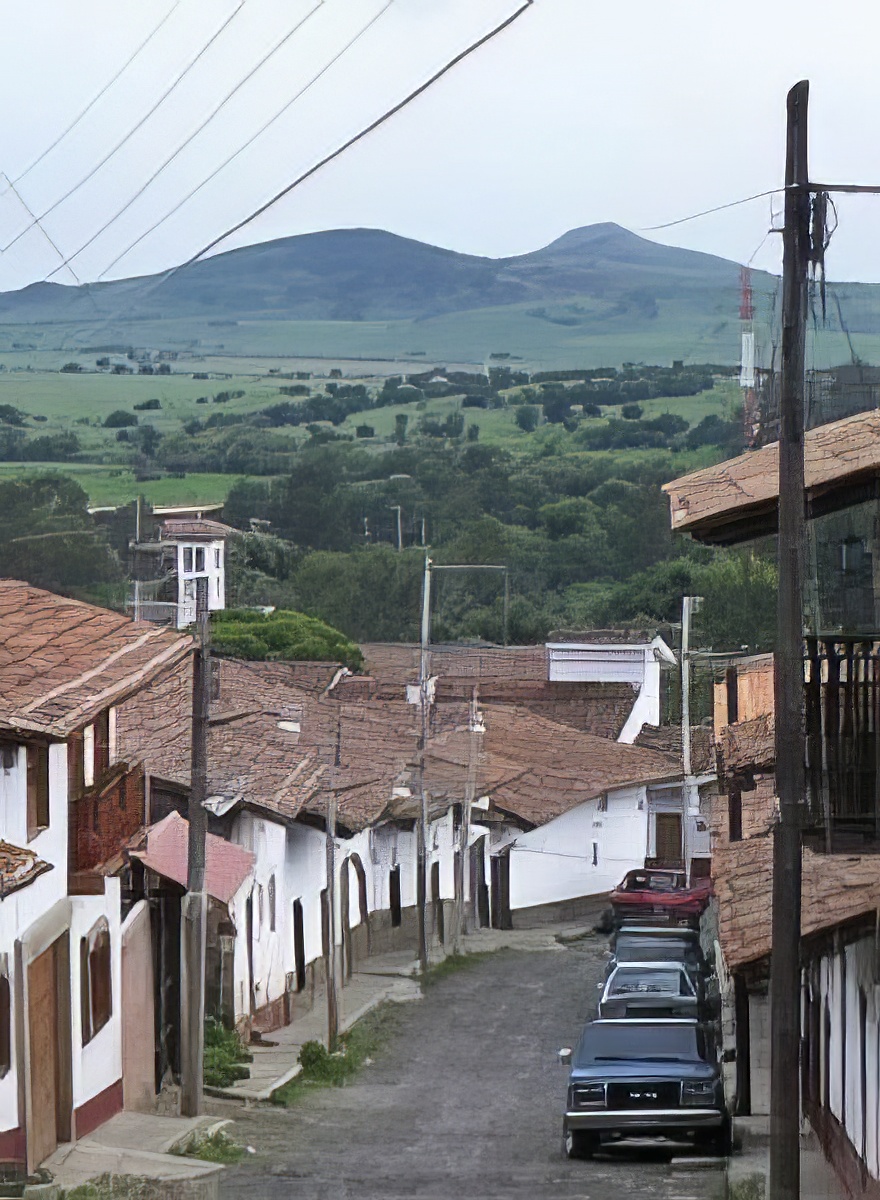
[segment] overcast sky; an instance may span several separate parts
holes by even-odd
[[[603,4],[582,0],[536,0],[516,22],[395,117],[225,244],[222,248],[325,228],[373,226],[470,253],[504,257],[538,248],[573,227],[611,220],[637,231],[780,185],[783,169],[785,92],[800,77],[811,80],[811,175],[824,181],[880,182],[880,6],[867,0],[839,0],[832,10],[815,0],[741,0],[736,6],[697,0],[640,0]],[[240,219],[520,6],[519,0],[144,0],[135,5],[110,0],[6,0],[0,58],[0,289],[44,278],[66,283],[152,272],[179,263]],[[778,269],[779,237],[770,235],[771,200],[765,199],[644,236]],[[880,197],[844,201],[828,264],[831,277],[880,280]]]

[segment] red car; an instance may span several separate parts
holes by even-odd
[[[697,919],[706,907],[711,893],[711,880],[707,878],[694,879],[688,888],[685,872],[681,870],[646,868],[629,871],[610,897],[614,917],[617,921],[634,917],[664,918],[670,922],[689,922]]]

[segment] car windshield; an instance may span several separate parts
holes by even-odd
[[[578,1048],[576,1063],[580,1065],[609,1061],[703,1061],[705,1057],[702,1037],[696,1025],[677,1025],[670,1022],[648,1025],[624,1022],[618,1024],[601,1022],[590,1025],[585,1030]]]
[[[618,960],[635,961],[691,961],[697,959],[697,948],[691,943],[673,938],[625,937],[618,937],[615,946],[615,954]]]
[[[622,967],[617,969],[609,985],[608,996],[656,995],[693,996],[693,991],[683,971],[677,969],[644,971],[627,967]]]
[[[622,890],[631,891],[640,891],[644,890],[659,891],[667,891],[678,887],[678,877],[672,873],[637,873],[627,876]]]

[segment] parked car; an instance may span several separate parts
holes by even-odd
[[[566,1111],[563,1124],[563,1152],[570,1158],[592,1157],[604,1141],[632,1137],[664,1137],[676,1140],[692,1139],[694,1143],[714,1153],[728,1154],[731,1147],[731,1120],[726,1107],[714,1033],[695,1020],[600,1020],[587,1023],[574,1053],[567,1047],[559,1051],[560,1062],[570,1064]]]
[[[710,973],[714,965],[711,955],[707,957],[703,952],[697,931],[666,926],[662,927],[626,923],[612,936],[607,974],[619,963],[656,962],[682,962],[692,975]]]
[[[697,921],[707,904],[711,893],[711,879],[692,880],[689,886],[685,872],[671,869],[646,868],[629,871],[610,896],[613,919],[617,921],[637,915],[660,917],[667,921],[687,924]]]
[[[598,1006],[598,1017],[603,1018],[698,1018],[709,1019],[711,1015],[704,982],[699,976],[695,980],[681,963],[659,961],[642,963],[618,963],[604,983]]]

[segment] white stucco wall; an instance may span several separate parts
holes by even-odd
[[[117,878],[106,878],[104,896],[76,896],[71,898],[70,940],[73,1106],[77,1108],[122,1078],[121,959],[122,938],[121,933],[120,883]],[[110,927],[112,1011],[109,1022],[83,1047],[80,1009],[81,981],[79,948],[81,940],[103,916]]]
[[[68,863],[67,745],[54,743],[49,750],[49,827],[28,842],[27,834],[26,749],[22,746],[18,751],[14,768],[0,771],[0,838],[33,851],[53,868],[28,885],[0,902],[0,955],[4,955],[13,1003],[12,1067],[0,1083],[0,1131],[14,1129],[24,1122],[19,1118],[15,1008],[20,982],[15,978],[15,941],[25,940],[33,924],[61,904],[69,914],[71,1057],[73,1104],[77,1108],[121,1078],[121,968],[120,887],[118,879],[105,879],[103,895],[67,897]],[[80,990],[79,941],[102,916],[107,922],[110,931],[112,1004],[111,1020],[83,1047],[80,1014]]]
[[[590,801],[534,830],[517,836],[510,852],[510,905],[513,910],[605,893],[613,889],[627,871],[643,865],[647,847],[647,808],[644,788],[628,788],[609,793],[606,811],[600,811],[600,800]]]

